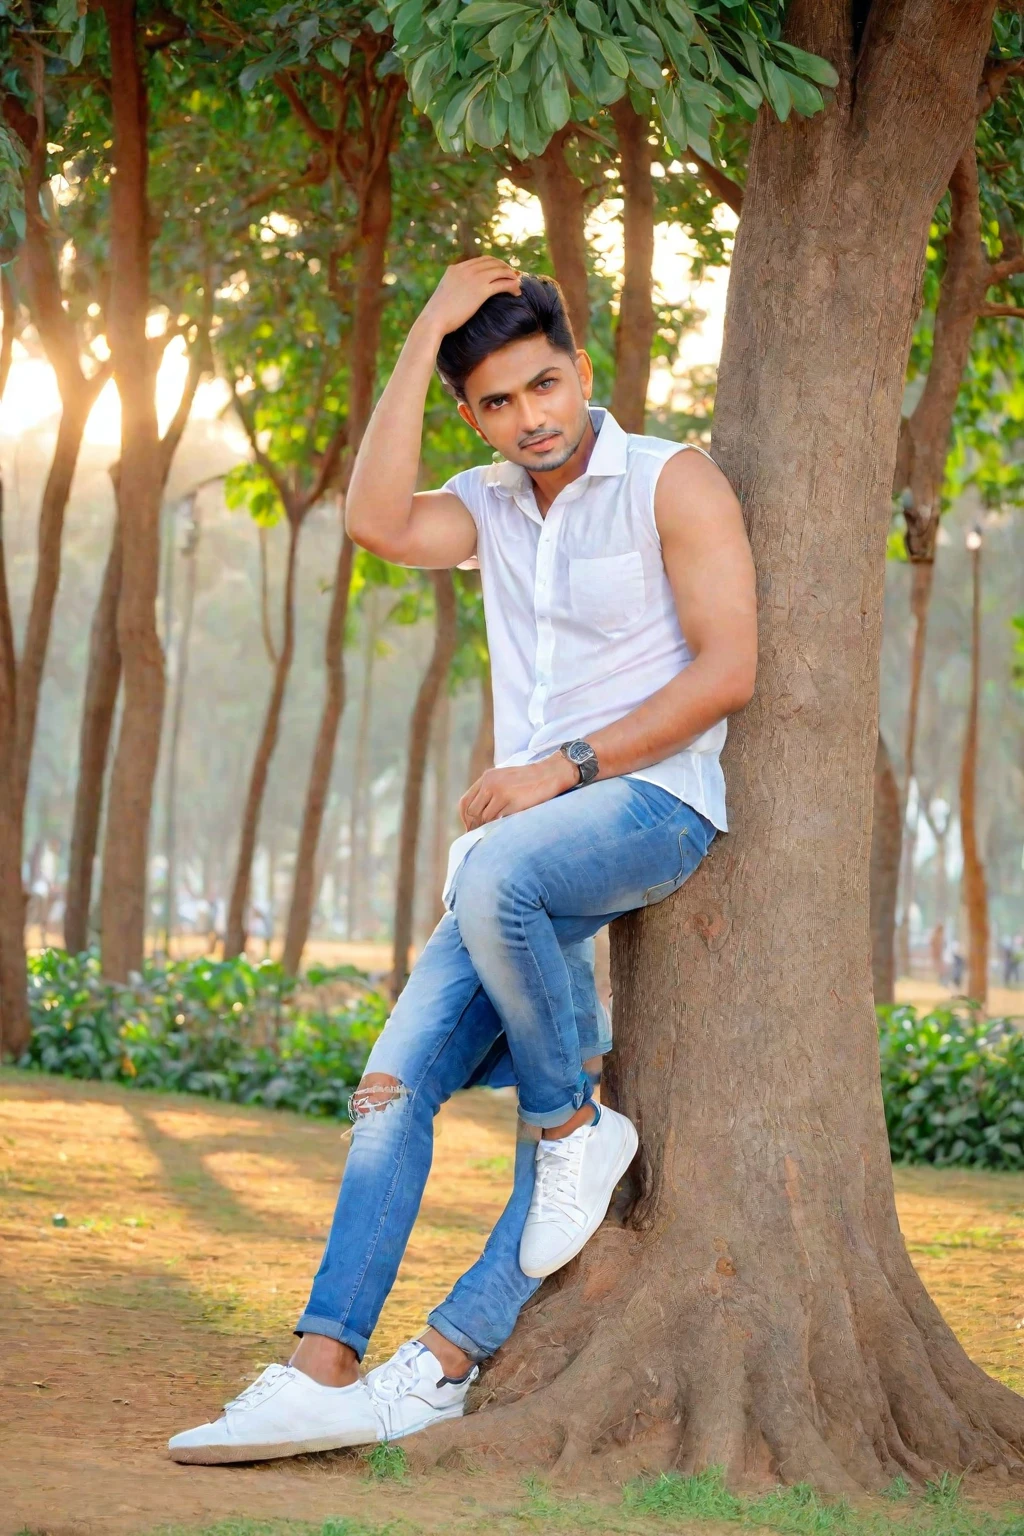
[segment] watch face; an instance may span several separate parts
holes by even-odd
[[[589,760],[594,753],[588,743],[581,741],[575,741],[568,746],[566,754],[573,763],[578,765]]]

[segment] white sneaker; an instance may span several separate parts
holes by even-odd
[[[604,1219],[616,1186],[632,1161],[639,1144],[635,1128],[626,1117],[602,1105],[597,1121],[581,1127],[561,1139],[541,1139],[537,1147],[534,1191],[520,1244],[519,1263],[525,1275],[539,1279],[556,1271],[579,1253]]]
[[[365,1381],[382,1428],[382,1439],[396,1440],[445,1420],[462,1416],[469,1387],[479,1377],[479,1367],[475,1365],[465,1378],[455,1382],[446,1376],[443,1367],[426,1345],[419,1340],[410,1340],[402,1345],[391,1359],[368,1373]]]
[[[321,1385],[294,1367],[272,1364],[238,1397],[226,1404],[224,1417],[173,1436],[168,1443],[169,1455],[177,1462],[207,1465],[268,1459],[375,1443],[383,1437],[364,1380],[339,1389]]]

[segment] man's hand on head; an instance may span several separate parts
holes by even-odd
[[[448,268],[422,311],[421,320],[442,336],[456,330],[472,317],[487,299],[499,293],[518,294],[520,290],[520,273],[505,262],[496,257],[482,256],[468,259]]]
[[[579,770],[560,753],[556,753],[538,763],[525,766],[487,769],[471,786],[459,801],[459,813],[466,829],[471,830],[501,817],[545,802],[575,787],[579,781]]]

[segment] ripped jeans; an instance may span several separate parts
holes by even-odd
[[[369,1058],[366,1071],[395,1079],[394,1091],[362,1097],[325,1253],[295,1333],[322,1334],[347,1344],[361,1360],[401,1262],[419,1207],[432,1158],[434,1116],[453,1091],[479,1083],[517,1083],[521,1118],[532,1135],[517,1139],[513,1191],[480,1257],[426,1321],[474,1360],[487,1359],[509,1338],[522,1306],[539,1285],[519,1269],[518,1248],[532,1192],[537,1127],[562,1125],[593,1093],[582,1063],[611,1049],[609,1024],[593,983],[593,934],[626,911],[659,901],[679,887],[703,859],[716,830],[710,821],[668,792],[643,780],[620,777],[602,781],[496,822],[466,856],[455,880],[453,904],[435,929]]]

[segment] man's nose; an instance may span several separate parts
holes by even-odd
[[[528,436],[534,434],[541,427],[545,425],[545,402],[538,400],[528,400],[521,403],[520,408],[520,436]]]

